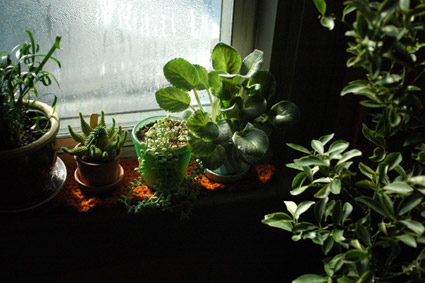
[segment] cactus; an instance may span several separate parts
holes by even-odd
[[[102,110],[100,117],[100,121],[98,122],[99,118],[99,114],[92,114],[90,117],[90,124],[85,121],[81,112],[79,114],[82,133],[76,133],[71,126],[67,127],[73,139],[80,144],[80,146],[70,149],[66,147],[61,148],[65,153],[77,156],[86,161],[96,163],[105,163],[114,159],[123,145],[127,137],[128,131],[122,131],[122,127],[120,125],[116,131],[115,127],[115,120],[113,117],[111,127],[107,129],[104,117],[104,113]]]

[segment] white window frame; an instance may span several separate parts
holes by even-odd
[[[263,66],[263,68],[269,68],[270,63],[277,6],[278,0],[269,0],[265,1],[257,0],[223,0],[222,7],[222,24],[220,40],[235,47],[240,53],[243,58],[255,49],[259,49],[263,51],[265,56]],[[131,132],[133,125],[125,125],[121,124],[129,133],[127,140],[123,147],[121,159],[136,158],[136,153],[131,138]],[[57,138],[56,146],[59,148],[63,146],[70,147],[75,147],[75,141],[68,135],[62,135]],[[123,115],[136,115],[139,121],[150,116],[155,115],[165,114],[165,112],[158,110],[141,113],[129,113]],[[73,157],[64,153],[59,150],[58,155],[63,161],[67,162],[72,161]],[[107,117],[107,124],[109,120]]]

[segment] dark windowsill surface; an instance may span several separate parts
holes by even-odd
[[[269,227],[261,223],[265,214],[284,210],[283,200],[288,197],[290,178],[286,178],[283,171],[277,170],[273,178],[262,187],[241,191],[220,191],[209,194],[203,194],[196,202],[191,219],[181,221],[177,215],[166,213],[157,213],[141,215],[128,214],[122,205],[110,208],[95,208],[83,213],[66,207],[60,207],[51,202],[39,207],[25,212],[0,214],[2,226],[0,265],[5,282],[289,282],[303,273],[322,273],[319,258],[313,255],[320,255],[320,249],[307,242],[292,242],[289,233]]]

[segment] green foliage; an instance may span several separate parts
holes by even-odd
[[[304,274],[292,282],[424,282],[425,278],[425,206],[423,202],[425,191],[424,158],[425,146],[423,102],[420,98],[416,84],[423,78],[425,64],[419,50],[424,46],[423,39],[425,5],[420,1],[390,0],[385,1],[349,0],[344,2],[345,7],[341,20],[350,27],[346,34],[350,39],[348,51],[351,55],[346,66],[364,69],[365,79],[350,82],[342,91],[341,95],[352,94],[362,96],[361,104],[371,111],[369,118],[363,125],[362,133],[374,153],[366,159],[358,149],[349,149],[349,143],[342,140],[333,140],[333,134],[312,140],[310,149],[300,145],[287,144],[304,155],[286,166],[299,171],[293,180],[290,193],[294,196],[306,193],[315,200],[306,200],[298,204],[293,201],[284,201],[288,213],[280,212],[266,215],[262,223],[293,233],[293,241],[308,239],[323,248],[324,274]],[[313,0],[323,18],[327,15],[325,0]],[[394,142],[399,142],[400,146],[394,150]],[[346,21],[353,15],[353,22]],[[330,16],[336,20],[336,15]]]
[[[199,191],[199,186],[198,182],[203,171],[200,164],[195,160],[190,165],[193,169],[190,175],[185,175],[183,183],[179,186],[175,187],[169,187],[176,175],[181,174],[178,164],[178,158],[175,149],[187,144],[187,130],[185,120],[177,125],[168,115],[164,119],[156,121],[145,133],[145,139],[141,142],[142,152],[142,156],[139,160],[139,167],[134,170],[141,175],[138,179],[131,183],[127,190],[127,195],[122,195],[119,201],[126,206],[129,213],[144,213],[150,210],[159,210],[171,212],[179,212],[182,219],[190,217],[193,204],[197,198]],[[150,197],[145,195],[142,200],[134,204],[132,194],[138,194],[135,188],[143,185],[143,172],[146,166],[151,166],[150,170],[154,171],[157,178],[152,189],[156,192]],[[153,156],[155,161],[151,163],[146,160],[147,155]]]
[[[105,163],[114,160],[125,142],[128,132],[126,131],[122,131],[122,127],[118,125],[118,129],[115,129],[115,119],[112,117],[112,125],[108,128],[107,128],[104,117],[104,113],[102,110],[101,113],[100,122],[99,119],[98,114],[91,114],[90,119],[90,125],[85,121],[81,112],[79,114],[80,118],[81,134],[74,131],[70,125],[68,125],[68,129],[73,139],[81,145],[72,149],[64,147],[61,148],[65,153],[76,156],[88,162],[99,163]]]
[[[211,57],[213,69],[208,72],[206,68],[189,62],[181,58],[177,58],[170,61],[164,66],[164,75],[171,85],[156,91],[156,99],[160,107],[169,112],[179,112],[190,108],[186,114],[188,131],[188,146],[195,156],[199,157],[208,169],[216,169],[224,163],[223,148],[225,144],[231,143],[235,145],[235,155],[240,163],[257,164],[265,162],[266,153],[269,149],[269,137],[274,127],[285,128],[292,126],[299,117],[299,111],[296,105],[288,101],[282,101],[270,106],[270,101],[276,92],[276,83],[272,74],[267,70],[260,70],[263,59],[263,51],[256,50],[242,60],[238,52],[232,47],[223,43],[218,43],[212,50]],[[212,108],[211,113],[207,113],[201,105],[198,94],[199,90],[206,90]],[[199,109],[197,110],[190,105],[190,97],[188,91],[192,91],[197,101]]]
[[[1,134],[0,143],[0,149],[3,150],[15,148],[24,145],[33,141],[32,139],[28,140],[28,135],[32,135],[39,136],[45,133],[50,128],[49,119],[43,112],[32,109],[32,102],[38,99],[39,95],[37,87],[40,83],[47,87],[54,81],[59,85],[55,77],[50,73],[42,69],[50,59],[55,61],[60,68],[60,62],[52,56],[55,50],[60,48],[60,43],[61,37],[56,37],[55,42],[46,55],[39,54],[39,45],[35,43],[32,33],[28,29],[27,31],[30,41],[14,47],[10,54],[4,52],[0,52],[0,75],[1,79],[0,100],[0,130]],[[56,101],[56,96],[51,106],[55,109]]]

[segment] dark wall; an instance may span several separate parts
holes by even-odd
[[[300,106],[301,120],[296,126],[285,133],[278,133],[273,136],[272,144],[279,160],[290,161],[283,144],[287,142],[294,142],[309,146],[311,139],[319,137],[326,134],[335,133],[337,137],[351,141],[355,132],[355,116],[357,109],[357,98],[348,96],[341,97],[340,92],[346,84],[354,75],[352,70],[346,68],[346,61],[349,55],[346,51],[348,38],[344,34],[347,28],[341,23],[336,23],[335,29],[331,31],[321,26],[318,18],[319,14],[311,0],[303,0],[299,1],[278,1],[277,15],[271,63],[270,69],[277,79],[279,98],[288,99]],[[342,10],[342,3],[328,3],[328,10],[341,14]]]

